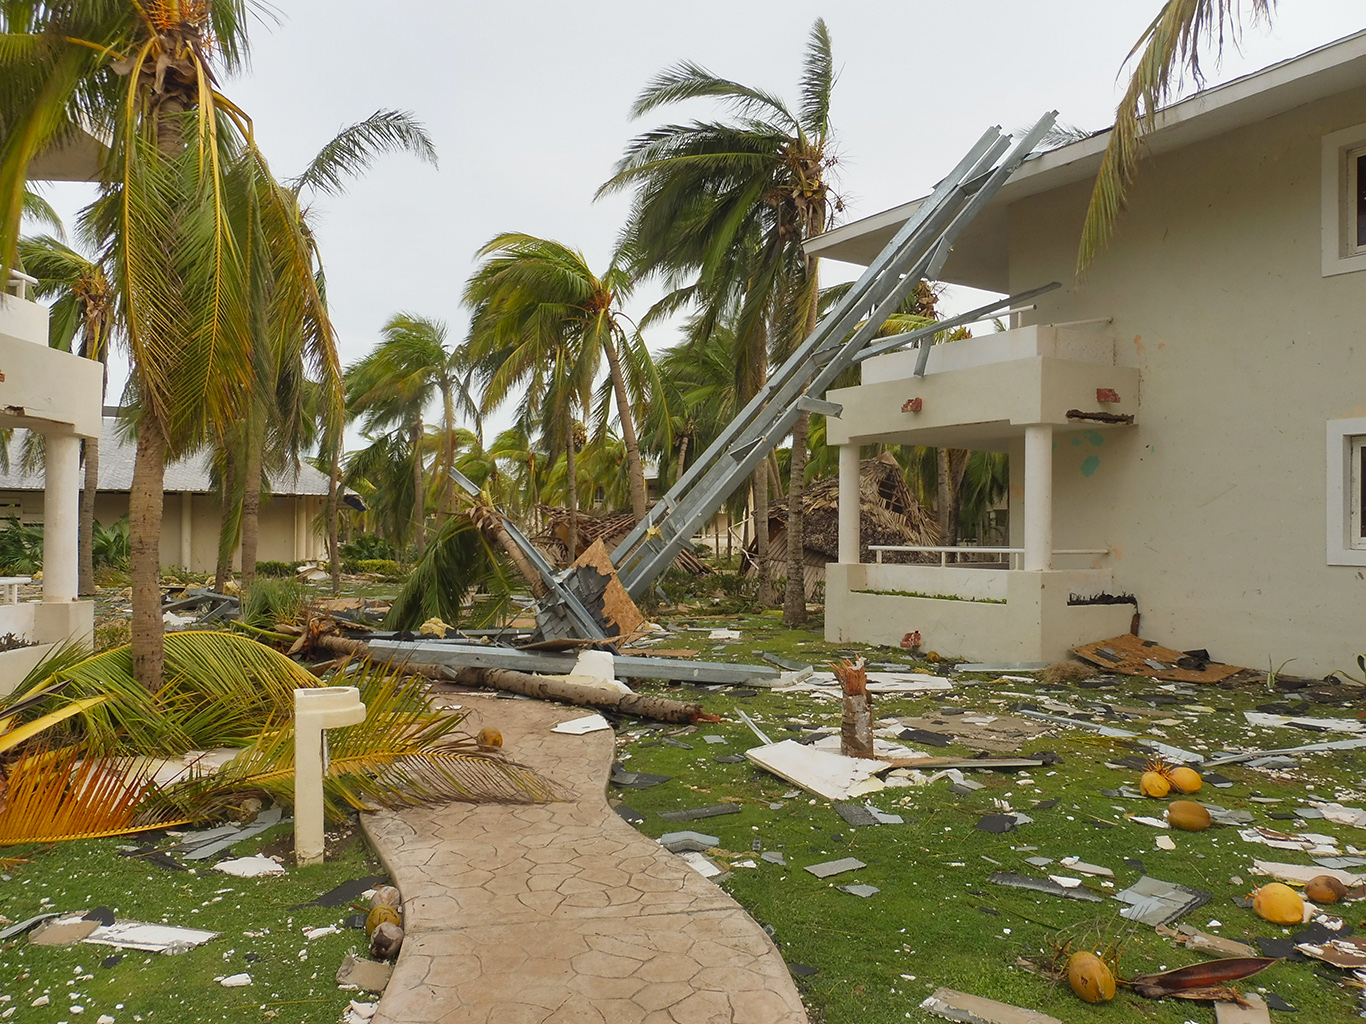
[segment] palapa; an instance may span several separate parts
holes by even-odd
[[[939,544],[939,532],[933,514],[918,502],[905,482],[903,471],[889,452],[860,463],[860,562],[874,562],[869,545],[933,546]],[[838,561],[838,477],[832,477],[808,483],[802,493],[805,584],[808,597],[812,597],[825,578],[825,564]],[[769,509],[769,557],[771,574],[776,577],[787,576],[787,497],[774,500]],[[930,553],[884,552],[884,563],[917,563],[938,562],[938,556]],[[757,546],[753,540],[746,549],[747,575],[754,576]]]

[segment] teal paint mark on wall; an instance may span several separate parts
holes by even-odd
[[[1095,455],[1090,455],[1082,463],[1080,468],[1084,477],[1091,477],[1099,467],[1101,459]]]
[[[1083,442],[1079,436],[1072,436],[1071,442],[1073,446],[1081,446]]]
[[[1105,443],[1103,435],[1095,431],[1088,431],[1085,435],[1086,439],[1094,446],[1099,447]]]

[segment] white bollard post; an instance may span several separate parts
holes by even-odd
[[[364,722],[367,707],[360,701],[358,689],[352,685],[294,689],[295,717],[295,845],[296,861],[299,865],[322,864],[324,852],[323,826],[324,822],[323,781],[327,767],[324,751],[324,730]]]

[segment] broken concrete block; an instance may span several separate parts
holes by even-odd
[[[804,869],[819,878],[824,878],[866,867],[865,863],[855,858],[850,857],[808,866]]]
[[[99,920],[87,920],[84,916],[52,919],[39,923],[32,931],[29,940],[31,944],[42,946],[67,946],[83,940],[101,927]]]
[[[690,830],[667,833],[659,838],[658,842],[671,852],[678,853],[693,851],[701,852],[720,845],[720,838]]]
[[[947,1019],[972,1024],[1063,1024],[1058,1019],[1043,1013],[941,987],[919,1005],[921,1009]]]
[[[357,958],[353,953],[348,953],[337,973],[336,978],[338,985],[350,985],[367,991],[382,992],[387,985],[393,969],[391,965]]]

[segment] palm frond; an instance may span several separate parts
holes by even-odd
[[[1134,62],[1130,80],[1116,111],[1115,122],[1092,193],[1083,228],[1078,257],[1078,275],[1083,274],[1111,238],[1139,163],[1141,138],[1154,127],[1157,114],[1187,73],[1197,83],[1203,80],[1200,53],[1203,43],[1214,42],[1216,56],[1221,54],[1226,40],[1238,43],[1244,11],[1244,0],[1168,0],[1131,50],[1128,58]],[[1271,19],[1276,0],[1246,0],[1250,22]]]
[[[824,19],[818,18],[812,27],[803,66],[800,83],[801,103],[799,116],[803,131],[813,137],[822,138],[828,133],[831,97],[836,76],[833,64],[831,39]]]
[[[296,193],[306,188],[326,194],[337,194],[343,190],[347,180],[362,175],[379,155],[389,153],[406,152],[433,166],[438,165],[435,148],[423,124],[415,119],[410,112],[391,110],[378,110],[366,119],[343,129],[320,150],[302,174],[287,181],[287,186]]]

